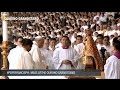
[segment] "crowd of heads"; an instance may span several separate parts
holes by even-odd
[[[44,38],[47,46],[48,43],[47,40],[57,41],[57,43],[60,42],[61,38],[64,36],[68,36],[70,40],[70,43],[74,43],[76,41],[77,43],[82,42],[83,38],[85,37],[85,33],[87,29],[90,29],[93,33],[93,38],[95,41],[101,43],[103,39],[105,44],[110,43],[106,41],[110,41],[114,37],[120,37],[120,20],[119,16],[120,16],[119,12],[9,12],[9,16],[12,17],[35,17],[39,19],[33,20],[14,20],[8,21],[8,33],[10,37],[9,40],[13,42],[16,37],[17,36],[21,36],[21,37],[33,40],[35,40],[35,37],[40,36]],[[1,26],[1,21],[0,24]],[[43,46],[45,46],[44,44]],[[97,41],[96,40],[97,38]]]

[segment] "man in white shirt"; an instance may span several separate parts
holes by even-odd
[[[46,69],[47,67],[46,63],[45,65],[45,60],[42,55],[40,49],[40,47],[43,47],[44,40],[41,36],[37,36],[33,42],[32,48],[30,52],[35,63],[35,69]]]
[[[77,67],[77,63],[80,57],[79,56],[75,50],[75,48],[74,50],[71,46],[70,48],[70,41],[68,37],[67,36],[63,36],[61,40],[62,46],[63,47],[59,48],[55,49],[55,50],[53,54],[53,60],[55,67],[55,69],[66,69],[64,70],[69,69],[76,69]]]
[[[29,52],[31,49],[33,42],[29,39],[23,39],[22,44],[21,52],[22,50],[20,57],[21,55],[20,63],[19,61],[18,66],[20,66],[20,69],[34,69],[35,65],[34,67],[35,64],[30,53]]]
[[[105,79],[120,79],[120,41],[116,39],[118,39],[119,38],[114,38],[113,41],[112,45],[111,50],[113,54],[113,55],[108,58],[104,67]]]

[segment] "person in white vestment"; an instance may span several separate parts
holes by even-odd
[[[8,60],[10,64],[10,68],[8,68],[12,70],[13,69],[34,69],[34,62],[30,53],[29,52],[31,49],[33,43],[32,42],[30,39],[23,39],[22,42],[22,47],[18,50],[20,51],[14,51],[14,54],[13,52],[11,57],[9,54],[8,59]],[[14,58],[11,58],[12,57]]]
[[[47,68],[47,64],[46,66],[45,61],[41,53],[40,49],[41,45],[43,47],[44,40],[41,36],[37,36],[33,42],[32,48],[30,52],[35,63],[35,69],[46,69]]]
[[[80,35],[79,34],[76,38],[76,45],[74,45],[74,49],[76,50],[78,55],[79,55],[79,58],[82,58],[85,46],[84,47],[83,41],[83,37]],[[84,69],[84,65],[83,65],[81,61],[80,63],[80,59],[78,62],[77,69]]]
[[[120,40],[119,42],[118,38],[114,38],[113,41],[112,45],[111,50],[113,54],[113,55],[108,58],[105,65],[104,64],[104,69],[105,79],[120,79]]]
[[[53,51],[49,49],[49,39],[45,39],[44,42],[43,48],[39,49],[41,50],[41,52],[45,58],[46,65],[48,66],[48,69],[53,69],[51,67],[52,63]]]
[[[35,64],[30,53],[29,52],[31,49],[33,42],[29,39],[23,39],[22,44],[21,53],[20,57],[21,55],[20,62],[19,60],[20,64],[19,62],[18,65],[20,68],[21,69],[34,69],[35,65]]]
[[[50,62],[49,69],[55,69],[53,61],[53,53],[56,48],[55,49],[56,42],[57,42],[55,38],[51,38],[50,41],[49,45],[49,49],[52,53],[51,64]]]
[[[51,38],[50,41],[49,46],[49,50],[54,51],[55,49],[56,44],[57,42],[55,38]]]
[[[19,48],[19,51],[14,52],[13,58],[14,56],[14,63],[12,60],[12,63],[10,59],[9,62],[10,60],[9,64],[10,62],[10,66],[13,66],[13,64],[17,67],[11,67],[8,69],[13,70],[33,70],[35,67],[35,63],[32,58],[31,54],[29,52],[31,49],[33,42],[29,39],[24,39],[22,42],[22,46],[20,50]],[[33,77],[29,76],[20,76],[14,75],[16,76],[8,76],[10,80],[11,79],[26,79],[35,78],[32,76]],[[17,56],[16,54],[17,52]]]
[[[67,36],[63,36],[61,40],[62,46],[63,47],[55,49],[54,53],[53,54],[53,64],[54,62],[55,69],[65,69],[63,70],[72,69],[76,69],[77,67],[78,61],[80,58],[75,49],[71,47],[70,46],[71,43],[70,42],[69,38]]]
[[[80,35],[79,34],[76,38],[76,45],[74,45],[74,49],[75,49],[81,58],[83,55],[84,46],[83,41],[83,37]]]
[[[18,58],[20,53],[22,53],[20,51],[22,47],[22,42],[23,38],[21,37],[16,37],[16,46],[17,44],[16,48],[11,49],[8,55],[9,69],[13,69],[17,68],[17,64],[14,64],[18,62],[17,59]]]

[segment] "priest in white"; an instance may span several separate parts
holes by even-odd
[[[52,65],[53,57],[52,59],[53,55],[53,51],[49,49],[49,39],[45,39],[44,42],[43,48],[40,48],[40,50],[45,59],[45,62],[48,67],[48,69],[52,69],[53,65],[52,67],[53,63]]]
[[[50,40],[49,47],[49,52],[50,50],[52,55],[49,65],[50,63],[49,68],[50,69],[56,69],[54,68],[53,57],[53,53],[56,48],[55,47],[55,46],[57,42],[55,38],[51,38]]]
[[[41,36],[37,36],[33,42],[32,48],[30,52],[35,63],[35,69],[46,69],[47,68],[47,64],[46,66],[45,61],[43,57],[39,48],[41,47],[42,44],[43,46],[44,40]]]
[[[61,48],[58,48],[54,51],[53,56],[53,62],[56,70],[57,69],[65,69],[63,70],[72,69],[76,69],[77,68],[77,64],[80,57],[79,56],[74,48],[70,47],[70,41],[68,37],[67,36],[63,36],[61,40],[62,46]]]
[[[83,37],[80,35],[79,34],[76,38],[76,45],[74,45],[74,49],[75,49],[81,58],[83,55],[84,46],[83,41]]]
[[[18,50],[20,51],[14,51],[14,54],[13,52],[11,57],[11,55],[8,56],[8,60],[10,64],[10,68],[8,69],[34,69],[34,61],[33,61],[31,56],[29,52],[31,49],[33,43],[32,42],[30,39],[23,39],[22,43],[22,47]],[[14,58],[11,58],[12,57]]]
[[[76,45],[74,45],[74,49],[76,50],[78,55],[79,55],[79,58],[82,58],[83,56],[84,49],[85,47],[83,43],[83,37],[80,35],[79,34],[76,38]],[[77,69],[85,69],[83,63],[82,65],[82,61],[80,61],[81,59],[78,61]]]
[[[19,61],[17,61],[19,56],[21,52],[20,53],[22,46],[22,42],[23,38],[21,37],[17,37],[15,41],[16,41],[16,46],[17,44],[16,48],[11,49],[8,55],[9,67],[9,69],[15,69],[16,68],[17,70],[17,66],[18,67],[16,63]]]
[[[115,39],[114,37],[112,45],[111,50],[113,53],[113,55],[108,58],[104,67],[105,79],[120,79],[120,41],[118,41],[116,37]]]

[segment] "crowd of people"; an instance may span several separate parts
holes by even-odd
[[[65,69],[63,70],[70,69],[91,69],[89,68],[104,70],[107,79],[108,78],[120,78],[120,71],[118,66],[120,66],[120,61],[116,59],[120,59],[119,54],[120,48],[119,50],[120,40],[120,13],[118,12],[9,12],[9,16],[14,17],[36,17],[40,19],[34,20],[20,20],[22,21],[16,20],[8,21],[9,49],[8,59],[9,65],[9,69]],[[118,67],[116,72],[118,72],[118,74],[111,76],[110,77],[111,73],[110,71],[115,70],[115,66],[110,66],[112,61],[110,60],[113,59],[114,63],[118,63],[116,67]],[[88,62],[86,62],[82,59],[87,56],[87,58]],[[114,54],[117,58],[113,57],[113,53],[115,52],[115,51],[119,53],[115,54]],[[112,45],[114,48],[110,49]],[[92,67],[88,65],[93,65],[93,67]],[[2,25],[1,21],[0,25]]]

